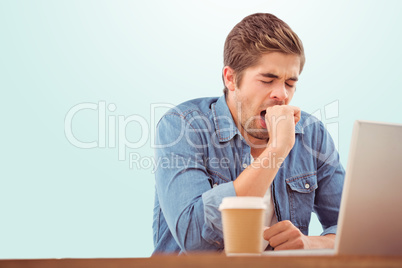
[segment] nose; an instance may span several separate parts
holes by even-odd
[[[274,87],[270,95],[270,98],[273,99],[280,101],[283,101],[287,99],[288,97],[288,93],[284,85],[276,85],[278,86]]]

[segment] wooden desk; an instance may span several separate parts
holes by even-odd
[[[148,258],[127,258],[105,259],[44,259],[22,260],[0,260],[0,268],[16,268],[20,267],[45,268],[55,267],[60,268],[68,268],[93,267],[100,268],[157,267],[191,268],[206,267],[211,268],[216,267],[223,268],[228,267],[232,268],[249,267],[255,268],[262,267],[295,267],[299,268],[310,267],[339,267],[343,268],[354,267],[402,267],[402,257],[376,257],[372,256],[366,257],[357,256],[311,257],[275,257],[271,256],[253,257],[227,257],[223,255],[213,254],[195,254],[186,256],[173,256],[167,255]]]

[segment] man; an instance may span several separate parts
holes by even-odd
[[[158,164],[156,168],[156,190],[153,225],[155,253],[184,253],[189,251],[222,250],[224,246],[221,217],[218,207],[224,197],[233,196],[265,196],[270,206],[266,218],[267,227],[261,234],[274,250],[305,248],[332,248],[334,244],[344,173],[332,140],[321,122],[289,104],[295,92],[297,82],[305,61],[303,46],[297,35],[282,21],[273,15],[258,13],[245,18],[233,28],[225,41],[223,79],[225,85],[224,96],[217,98],[205,98],[188,101],[167,112],[158,123],[157,129],[155,158]],[[316,212],[324,230],[321,236],[308,236],[308,228],[312,211]]]

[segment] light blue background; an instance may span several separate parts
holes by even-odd
[[[323,122],[330,126],[340,152],[342,163],[346,165],[353,121],[359,119],[402,123],[400,116],[401,78],[402,1],[218,1],[182,1],[0,1],[0,12],[1,165],[0,172],[0,258],[109,257],[146,257],[152,253],[152,213],[154,193],[154,177],[148,164],[153,154],[151,146],[151,132],[164,109],[159,107],[151,116],[151,103],[177,103],[197,97],[221,95],[223,89],[221,78],[223,43],[231,28],[245,16],[257,12],[271,12],[287,22],[299,35],[305,46],[307,60],[293,103],[309,113],[322,113]],[[126,153],[136,153],[142,157],[145,168],[129,167],[129,161],[118,161],[118,148],[111,148],[107,140],[105,148],[81,149],[74,146],[67,140],[64,131],[64,121],[67,113],[75,105],[86,102],[98,104],[101,100],[118,108],[106,113],[108,119],[136,115],[143,117],[147,123],[147,143],[139,149],[128,148]],[[75,115],[72,126],[74,135],[84,141],[95,141],[98,136],[98,111],[85,110]],[[140,139],[142,131],[139,123],[133,122],[125,130],[128,139],[134,142]],[[320,234],[320,227],[315,219],[311,230],[312,234]]]

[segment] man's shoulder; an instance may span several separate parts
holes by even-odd
[[[301,132],[305,134],[309,132],[313,132],[322,130],[324,127],[324,126],[321,120],[314,115],[304,111],[301,111],[301,117],[298,123],[298,127],[301,131]]]
[[[198,98],[186,101],[170,109],[165,115],[174,114],[172,115],[177,115],[181,117],[186,117],[194,112],[200,115],[206,115],[210,113],[211,111],[211,107],[213,103],[216,103],[219,98],[220,97],[206,97],[202,98]]]

